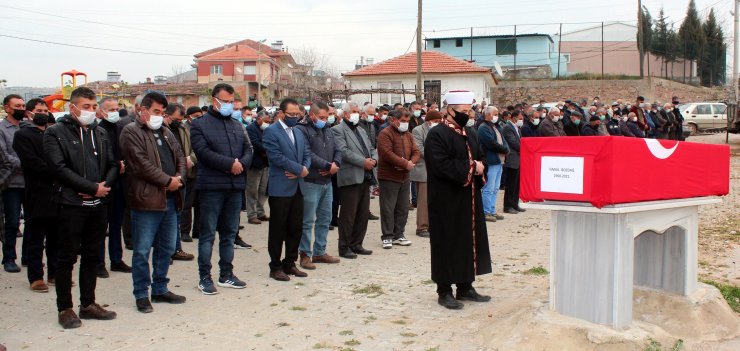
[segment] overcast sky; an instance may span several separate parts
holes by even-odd
[[[7,79],[7,86],[25,86],[48,87],[59,86],[59,73],[72,69],[88,73],[91,80],[103,80],[107,71],[118,71],[125,81],[135,83],[157,75],[171,75],[175,66],[188,66],[193,63],[193,54],[228,43],[247,38],[253,39],[282,40],[287,48],[310,47],[327,56],[340,72],[351,70],[360,56],[375,58],[376,62],[416,50],[412,42],[416,26],[416,0],[285,0],[255,1],[215,0],[194,2],[137,0],[96,2],[72,0],[37,0],[32,2],[1,2],[0,7],[0,79]],[[636,22],[637,0],[515,0],[424,0],[423,25],[425,37],[469,35],[470,27],[476,27],[475,34],[512,34],[515,23],[518,33],[556,33],[558,27],[557,22],[565,22],[563,32],[595,25],[587,22],[616,21]],[[685,15],[688,0],[642,0],[653,16],[657,18],[660,7],[664,7],[667,16],[678,26]],[[712,6],[727,30],[731,30],[733,0],[695,0],[701,16],[705,16]],[[157,55],[96,50],[92,48],[152,53]],[[55,45],[50,42],[90,47],[86,48]],[[731,33],[727,31],[728,45],[732,45]]]

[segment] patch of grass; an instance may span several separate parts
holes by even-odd
[[[371,315],[367,317],[366,317],[364,321],[364,324],[368,324],[373,321],[377,320],[377,318],[375,316]]]
[[[300,306],[294,306],[289,309],[292,311],[306,311],[306,307]]]
[[[404,320],[395,320],[390,323],[392,323],[400,325],[405,325],[408,323]]]
[[[361,344],[361,342],[353,338],[354,339],[349,340],[344,342],[345,345],[350,346],[356,346]]]
[[[344,331],[340,331],[339,334],[341,336],[347,336],[354,335],[352,330],[342,330]]]
[[[272,303],[271,302],[270,307],[274,307],[278,305],[278,303]]]
[[[371,298],[375,298],[384,294],[384,292],[382,286],[373,283],[361,288],[356,288],[351,291],[355,294],[364,294]]]
[[[339,351],[356,351],[355,349],[347,347],[348,348],[344,348]]]
[[[715,281],[702,279],[702,282],[716,287],[720,292],[727,302],[728,304],[735,312],[740,313],[740,287],[729,285],[723,284]]]
[[[548,270],[541,266],[537,266],[537,267],[530,268],[529,270],[523,272],[522,274],[527,275],[536,275],[541,276],[550,274]]]
[[[429,348],[424,351],[439,351],[439,347],[432,347],[434,348]]]
[[[325,342],[320,342],[322,343],[315,343],[317,344],[313,345],[313,349],[328,349],[333,347]]]
[[[284,298],[279,301],[283,303],[287,302],[287,299]]]
[[[307,295],[305,296],[310,297],[314,297],[318,295],[320,291],[318,290],[314,290],[314,291]]]
[[[305,284],[301,282],[297,282],[296,281],[295,286],[304,286]]]
[[[421,282],[422,284],[429,285],[434,284],[434,281],[431,279],[427,279],[429,280],[425,280]]]
[[[672,351],[678,351],[683,350],[684,342],[682,339],[678,339],[680,340],[677,340],[672,349]]]
[[[253,335],[256,337],[262,337],[263,335],[264,334],[258,333]]]
[[[652,339],[649,339],[649,341],[644,350],[645,351],[663,351],[661,343],[658,342]]]
[[[407,341],[403,341],[402,344],[405,345],[410,345],[414,343],[414,341],[412,340],[405,340]]]
[[[285,327],[290,326],[290,324],[286,322],[281,322],[276,324],[278,325],[276,326],[281,327]]]
[[[415,337],[419,335],[414,333],[408,332],[403,332],[405,333],[400,333],[401,336],[406,337]]]

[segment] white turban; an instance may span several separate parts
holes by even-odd
[[[444,99],[448,105],[469,105],[473,103],[474,98],[474,94],[469,91],[463,91],[457,90],[455,91],[450,91],[445,94]]]

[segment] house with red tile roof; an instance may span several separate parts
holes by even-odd
[[[474,92],[477,101],[491,101],[491,92],[497,83],[490,68],[482,67],[437,51],[422,51],[422,75],[424,94],[427,102],[441,103],[441,98],[448,90],[468,90]],[[343,74],[349,88],[356,90],[397,89],[415,90],[416,84],[416,51],[360,68],[356,70]],[[370,102],[376,105],[409,102],[415,99],[413,94],[374,93],[353,95],[351,99],[359,103]]]

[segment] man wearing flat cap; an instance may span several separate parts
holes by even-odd
[[[599,117],[597,116],[591,116],[589,119],[589,123],[585,124],[581,127],[581,135],[584,136],[599,136],[600,134],[598,129],[601,122]]]
[[[568,122],[568,118],[564,119],[564,131],[567,136],[581,136],[581,123],[583,123],[583,114],[577,111],[570,111],[570,121]]]
[[[479,295],[472,286],[476,275],[491,273],[492,269],[487,233],[482,204],[481,189],[484,183],[484,156],[476,135],[465,128],[473,102],[473,93],[466,91],[451,91],[445,95],[447,117],[436,127],[429,130],[425,143],[424,159],[427,171],[428,201],[432,280],[437,284],[438,303],[449,309],[461,309],[464,305],[459,301],[488,302],[491,296]],[[452,295],[452,284],[457,285],[457,296]]]

